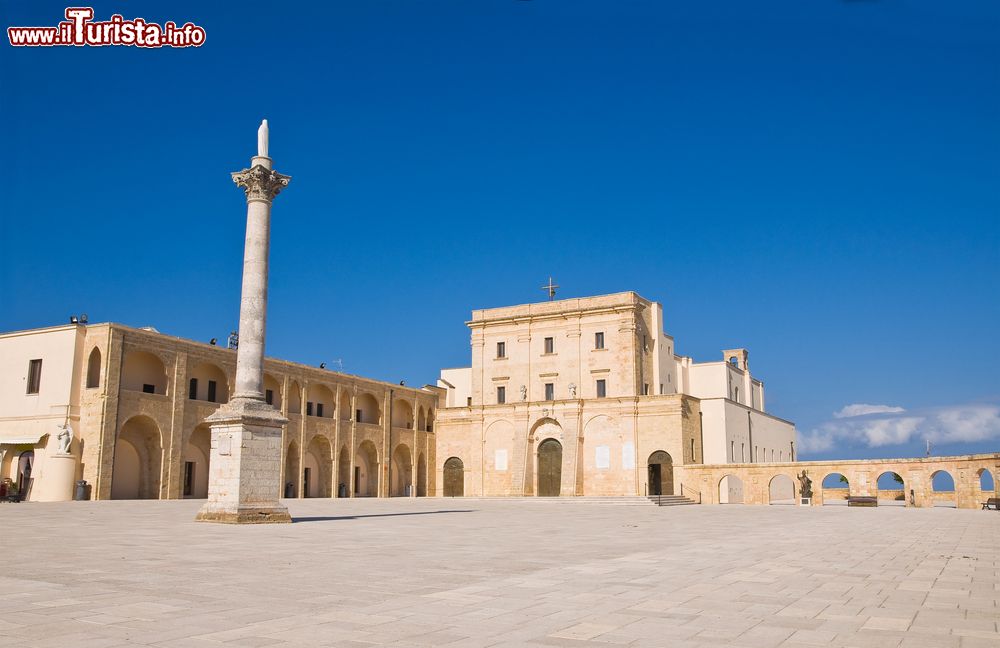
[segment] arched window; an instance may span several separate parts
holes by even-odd
[[[86,383],[86,388],[98,388],[100,383],[101,363],[101,354],[99,349],[95,347],[89,356]]]

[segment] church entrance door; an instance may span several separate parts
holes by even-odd
[[[443,495],[446,497],[457,497],[464,496],[464,465],[460,458],[455,457],[451,457],[444,463],[444,491]]]
[[[656,451],[649,456],[648,463],[648,493],[651,495],[674,495],[673,482],[673,469],[671,456],[666,451]]]
[[[538,451],[538,483],[537,496],[560,496],[561,486],[562,446],[556,439],[547,439],[540,444]]]
[[[648,473],[649,495],[657,496],[662,495],[661,476],[661,468],[660,464],[650,464],[648,467]]]

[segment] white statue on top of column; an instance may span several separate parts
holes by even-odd
[[[268,150],[269,130],[267,120],[264,118],[258,130],[258,157],[268,157]]]

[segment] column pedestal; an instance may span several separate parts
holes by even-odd
[[[31,497],[31,501],[48,502],[71,501],[73,497],[74,483],[77,470],[77,461],[75,456],[71,454],[55,454],[47,456],[43,465],[44,479],[36,480]]]
[[[290,523],[291,519],[286,507],[277,500],[282,486],[280,482],[282,426],[288,422],[281,414],[265,402],[252,399],[235,398],[206,419],[211,427],[211,452],[209,472],[210,486],[208,499],[199,512],[195,520],[237,524]]]

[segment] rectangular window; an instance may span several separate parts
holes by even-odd
[[[506,357],[505,348],[505,342],[497,342],[497,346],[496,357],[499,359]]]
[[[497,386],[497,404],[505,404],[505,386]]]
[[[197,400],[198,382],[198,378],[191,378],[189,382],[189,399],[193,400]]]
[[[736,442],[732,441],[731,442],[730,462],[735,463],[735,443]]]
[[[188,497],[193,496],[193,485],[195,466],[195,462],[186,461],[184,465],[183,486],[183,496]]]
[[[604,332],[595,332],[595,349],[604,349],[605,347]]]
[[[695,443],[694,439],[690,439],[690,459],[693,463],[695,460]]]
[[[265,400],[267,404],[272,405],[273,405],[273,397],[274,395],[273,390],[268,389],[266,390],[265,391]]]
[[[544,340],[544,354],[550,354],[554,353],[554,337],[545,337]]]
[[[31,359],[29,363],[27,382],[27,394],[38,394],[40,389],[40,383],[42,364],[42,359]]]
[[[307,401],[306,411],[306,415],[308,416],[312,416],[313,414],[314,408],[314,404],[313,402],[309,402]]]
[[[217,392],[217,382],[213,380],[208,380],[208,395],[207,400],[210,402],[216,402]]]
[[[322,403],[317,403],[316,408],[316,415],[319,417],[323,417],[324,411],[324,407]]]
[[[649,384],[644,384],[643,387],[643,395],[649,395]]]
[[[554,400],[554,383],[546,383],[544,386],[544,390],[545,394],[544,399],[548,401]]]
[[[143,384],[142,388],[142,392],[144,393],[153,394],[155,393],[155,386],[151,384]]]
[[[598,398],[602,398],[606,397],[607,393],[606,388],[606,379],[600,379],[596,381],[596,390]]]
[[[357,408],[356,413],[356,419],[355,419],[357,423],[361,423],[362,421],[362,410]]]
[[[467,407],[471,407],[472,405],[472,397],[467,397]]]

